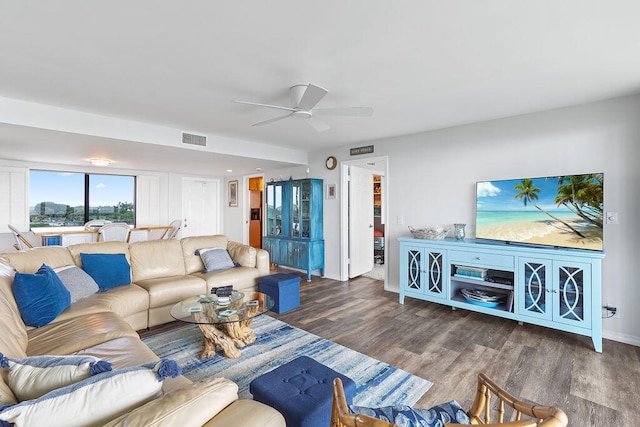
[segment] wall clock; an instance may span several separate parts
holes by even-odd
[[[325,164],[326,168],[330,170],[334,170],[337,165],[337,160],[335,156],[330,156],[326,158]]]

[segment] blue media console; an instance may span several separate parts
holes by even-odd
[[[458,241],[450,239],[432,240],[400,238],[400,304],[404,303],[405,297],[411,297],[506,318],[574,333],[591,337],[596,352],[602,352],[601,287],[601,260],[605,257],[603,252],[510,245],[499,243],[486,243],[473,240]]]

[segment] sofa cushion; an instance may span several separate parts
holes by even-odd
[[[209,290],[213,287],[218,287],[228,285],[232,285],[234,289],[241,291],[257,291],[258,287],[258,281],[259,273],[257,269],[245,267],[237,267],[233,269],[206,273],[196,273],[191,275],[204,279],[206,282]]]
[[[149,306],[151,308],[161,307],[170,304],[174,304],[179,302],[186,298],[205,293],[208,293],[205,281],[199,277],[191,276],[173,276],[146,280],[138,282],[137,285],[143,288],[148,292]]]
[[[180,425],[189,426],[199,426],[204,424],[222,410],[237,399],[238,386],[230,380],[223,378],[212,378],[193,383],[185,387],[166,394],[160,398],[156,399],[109,423],[105,426],[116,427],[176,426]]]
[[[64,285],[70,293],[71,299],[71,304],[85,297],[98,292],[99,288],[98,284],[93,279],[93,278],[80,268],[74,265],[55,268],[54,270]]]
[[[236,267],[228,252],[225,248],[204,248],[197,251],[205,267],[203,272],[209,272],[225,270]]]
[[[0,366],[8,371],[7,375],[8,383],[15,396],[21,401],[35,399],[55,389],[67,386],[99,373],[111,370],[111,363],[89,356],[36,356],[19,359],[13,359],[3,356],[0,352]]]
[[[127,242],[115,241],[101,241],[103,242],[84,243],[72,245],[67,248],[72,257],[73,263],[82,268],[82,263],[80,253],[92,253],[113,254],[124,253],[129,263],[130,263],[130,258],[129,245]],[[67,263],[62,265],[68,265]]]
[[[256,267],[257,255],[257,250],[250,246],[242,244],[237,242],[229,241],[228,244],[227,249],[234,263],[236,263],[243,267]]]
[[[80,350],[117,338],[128,336],[139,338],[138,334],[134,331],[122,317],[110,312],[100,312],[72,318],[51,323],[41,328],[28,330],[28,340],[27,355],[62,355],[71,354]]]
[[[13,284],[13,290],[14,296],[23,319],[28,326],[41,327],[49,323],[65,309],[70,305],[70,293],[64,286],[52,268],[43,264],[37,272],[32,274],[16,272]]]
[[[171,240],[154,240],[131,243],[130,248],[131,264],[134,283],[144,280],[174,276],[184,276],[186,273],[181,242],[172,238]]]
[[[196,251],[202,248],[220,248],[227,249],[228,239],[225,235],[214,235],[212,236],[204,236],[188,237],[181,239],[183,257],[185,264],[186,273],[191,274],[204,271],[204,265],[199,255],[196,255]]]
[[[105,290],[120,286],[131,284],[131,277],[130,266],[124,253],[111,254],[93,253],[81,253],[82,268],[95,280],[101,290]]]
[[[50,425],[55,413],[55,425],[101,425],[161,395],[162,380],[167,376],[179,376],[180,369],[174,361],[164,361],[98,374],[77,383],[52,391],[37,399],[25,401],[0,410],[0,420],[21,425]]]
[[[254,400],[240,399],[228,406],[212,419],[206,423],[206,427],[250,426],[271,427],[286,427],[286,422],[282,414],[273,408]]]
[[[74,261],[68,249],[64,247],[56,246],[49,246],[47,247],[39,247],[26,251],[6,253],[2,255],[16,270],[25,273],[35,273],[43,263],[53,268],[74,264]]]

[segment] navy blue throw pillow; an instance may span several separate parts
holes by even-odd
[[[70,305],[70,294],[57,275],[51,267],[43,264],[35,274],[29,274],[16,272],[12,288],[14,296],[23,319],[26,325],[36,327],[41,327],[49,323]]]
[[[80,253],[83,270],[89,274],[98,285],[101,291],[105,291],[112,288],[131,284],[130,266],[126,258],[125,254],[121,253],[115,254],[94,254]]]

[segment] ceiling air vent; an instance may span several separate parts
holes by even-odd
[[[182,143],[185,144],[195,145],[199,146],[206,147],[207,143],[207,137],[202,135],[198,135],[184,132],[182,132]]]

